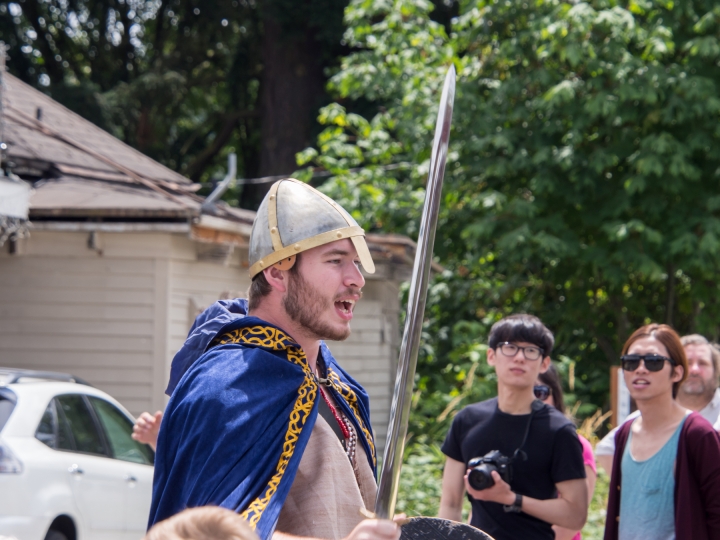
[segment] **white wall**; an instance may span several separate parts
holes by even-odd
[[[394,383],[399,337],[398,329],[399,297],[398,284],[387,281],[376,281],[368,278],[363,298],[356,306],[351,335],[345,342],[330,342],[329,346],[340,364],[367,389],[371,400],[371,420],[377,436],[379,453],[383,450]],[[175,236],[171,272],[170,344],[167,371],[173,356],[182,345],[196,314],[195,308],[204,309],[218,299],[223,292],[233,291],[244,297],[250,282],[247,274],[246,249],[237,248],[225,265],[195,261],[196,246],[188,239]]]
[[[169,234],[99,234],[103,255],[87,247],[88,233],[37,231],[19,245],[20,255],[9,255],[6,249],[0,250],[0,366],[68,372],[83,378],[117,398],[132,412],[136,413],[153,405],[153,358],[156,353],[157,336],[163,332],[157,316],[156,296],[163,288],[163,254],[169,254]]]
[[[171,362],[175,354],[181,347],[196,316],[203,310],[219,299],[223,293],[230,292],[244,297],[250,282],[241,257],[246,255],[245,250],[235,249],[225,264],[197,261],[198,246],[201,250],[208,246],[199,246],[187,237],[175,236],[173,240],[173,259],[170,266],[169,343],[165,366],[165,385],[167,381]]]
[[[198,261],[197,253],[207,248],[178,233],[98,233],[97,241],[102,253],[88,248],[88,232],[34,231],[31,237],[19,245],[20,254],[10,256],[5,248],[0,250],[0,366],[68,372],[83,378],[118,399],[134,414],[163,407],[166,401],[164,393],[173,356],[182,345],[198,310],[204,309],[229,290],[243,296],[249,285],[245,260],[247,250],[238,248],[228,258],[226,264]],[[330,342],[330,347],[340,364],[364,386],[370,394],[372,423],[378,438],[378,452],[382,452],[389,414],[398,348],[398,284],[390,281],[368,279],[362,300],[357,304],[350,338],[344,342]]]

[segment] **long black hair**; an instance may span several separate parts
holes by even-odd
[[[560,377],[555,365],[551,362],[546,372],[539,374],[539,378],[542,383],[547,385],[551,390],[555,406],[561,413],[565,414],[565,407],[563,394]]]

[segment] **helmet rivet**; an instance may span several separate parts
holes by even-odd
[[[265,266],[264,265],[264,261],[260,260],[259,262],[258,260],[258,263],[260,266],[261,267]]]
[[[343,236],[341,232],[338,232],[337,235],[338,238],[342,238],[342,236]]]
[[[270,195],[269,197],[269,201],[270,199],[271,201],[275,199],[275,195]]]
[[[300,251],[301,247],[300,244],[295,244],[294,247],[295,251]]]
[[[276,227],[272,227],[270,231],[273,234],[277,234],[278,231]]]

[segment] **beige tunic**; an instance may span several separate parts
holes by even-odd
[[[300,463],[298,471],[279,516],[277,531],[300,536],[338,540],[346,537],[363,518],[360,512],[360,507],[373,508],[377,488],[373,472],[368,462],[362,442],[358,439],[354,468],[351,464],[339,440],[328,423],[319,414]]]

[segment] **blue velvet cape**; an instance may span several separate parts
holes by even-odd
[[[218,505],[241,513],[263,540],[271,537],[317,417],[319,395],[317,381],[311,372],[301,348],[283,331],[258,318],[246,316],[247,303],[237,299],[217,302],[197,318],[183,347],[174,358],[167,392],[171,394],[160,429],[156,456],[150,526],[189,507]],[[338,405],[353,423],[371,466],[375,471],[375,450],[369,418],[368,395],[336,362],[323,342],[320,353],[332,385],[330,389]]]

